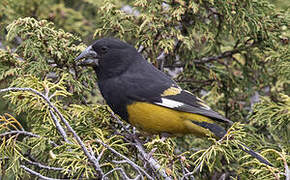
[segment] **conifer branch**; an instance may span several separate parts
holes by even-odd
[[[190,177],[192,179],[193,178],[194,180],[194,177],[192,175],[198,171],[200,169],[201,165],[200,163],[198,166],[199,167],[197,167],[192,171],[187,173],[182,176],[181,180],[183,180],[188,177]]]
[[[30,88],[21,88],[9,87],[11,88],[1,89],[0,88],[0,93],[2,92],[6,92],[10,91],[14,92],[15,91],[28,91],[33,93],[39,96],[48,104],[50,108],[54,110],[62,121],[66,121],[62,115],[55,106],[54,107],[50,101],[50,97],[49,99],[47,92],[49,91],[46,91],[46,95],[43,94],[34,89]],[[67,139],[67,135],[63,128],[59,123],[54,114],[53,111],[50,110],[50,114],[55,124],[55,125],[59,132],[66,142],[70,142]]]
[[[27,159],[25,159],[25,162],[30,163],[28,164],[34,165],[40,168],[45,169],[59,171],[69,171],[71,170],[67,170],[63,168],[55,167],[47,166],[42,164],[38,162],[31,161]]]
[[[40,138],[42,137],[38,135],[33,133],[22,130],[21,131],[15,130],[13,131],[11,131],[0,134],[0,138],[1,137],[7,136],[15,134],[20,134],[32,137]],[[50,140],[49,139],[49,143],[55,147],[59,146],[54,142]]]
[[[70,144],[72,143],[67,139],[67,135],[64,129],[59,122],[56,117],[53,111],[51,110],[49,110],[51,116],[56,127],[65,141],[66,142]]]
[[[204,57],[200,59],[195,59],[192,61],[196,64],[200,64],[207,63],[221,59],[225,58],[230,57],[235,54],[240,52],[242,50],[240,49],[234,49],[232,50],[223,52],[222,54],[216,56]]]
[[[132,135],[128,129],[119,118],[112,113],[111,113],[113,117],[114,117],[116,121],[117,119],[117,123],[121,125],[125,130],[127,133],[131,134],[134,140],[134,142],[130,142],[132,145],[136,147],[136,148],[143,158],[143,159],[147,161],[153,169],[157,172],[159,172],[160,175],[167,180],[171,179],[166,173],[165,171],[159,163],[154,159],[152,155],[148,155],[151,153],[146,153],[145,148],[144,150],[143,146],[135,135]]]
[[[15,134],[22,134],[27,136],[40,138],[41,136],[35,134],[30,132],[25,131],[21,131],[13,130],[15,131],[11,131],[0,134],[0,137],[2,137]]]
[[[153,157],[148,155],[144,149],[142,145],[139,141],[135,139],[136,146],[135,144],[135,146],[141,154],[144,159],[152,166],[155,171],[159,172],[160,175],[164,178],[166,179],[164,180],[170,180],[171,178],[167,175],[165,171],[158,162],[159,161],[156,161]]]
[[[274,4],[266,0],[243,3],[221,1],[217,4],[209,0],[198,3],[194,1],[158,1],[154,2],[141,0],[131,3],[120,1],[107,1],[101,4],[90,2],[82,4],[78,1],[67,4],[56,2],[42,3],[36,0],[27,1],[27,6],[33,6],[34,10],[24,9],[27,18],[19,18],[19,8],[21,0],[14,0],[0,5],[6,18],[0,18],[0,23],[5,24],[7,30],[0,32],[0,82],[2,86],[29,87],[34,88],[46,97],[58,111],[49,106],[45,100],[30,92],[8,93],[8,101],[0,102],[0,109],[21,115],[20,119],[25,116],[21,124],[15,118],[5,114],[0,117],[0,129],[1,179],[27,177],[42,179],[39,174],[47,178],[108,179],[148,179],[143,173],[136,170],[125,160],[95,141],[97,138],[138,165],[154,179],[166,179],[160,174],[161,170],[170,178],[181,179],[224,179],[237,176],[242,179],[253,179],[261,177],[290,180],[288,131],[289,109],[290,98],[287,91],[290,74],[288,23],[285,13],[285,3]],[[157,138],[140,137],[136,130],[124,121],[120,122],[108,117],[108,111],[101,105],[86,107],[87,103],[101,102],[99,98],[95,98],[95,80],[90,68],[80,71],[73,59],[83,48],[94,32],[94,39],[101,37],[117,37],[123,40],[137,45],[138,52],[142,53],[148,60],[158,60],[158,68],[173,67],[174,72],[183,71],[177,78],[183,87],[190,91],[203,96],[209,105],[224,113],[234,121],[249,122],[245,132],[237,129],[226,140],[216,142],[206,155],[201,154],[209,142],[202,143],[200,139],[193,139],[189,136],[164,142]],[[249,161],[249,157],[237,149],[241,141],[256,149],[264,149],[260,154],[270,159],[275,167],[265,166],[255,160]],[[50,21],[40,20],[38,11],[47,7],[57,7],[62,13],[41,12],[42,16],[47,16]],[[63,121],[68,121],[80,137],[82,146],[75,136]],[[157,169],[147,159],[154,159],[163,168]],[[206,168],[201,168],[194,160],[202,156],[200,160]],[[45,165],[59,167],[65,170],[49,170]],[[82,103],[75,106],[62,106],[69,103]],[[82,16],[78,16],[81,11],[88,11]],[[22,126],[31,128],[28,133]],[[184,152],[179,157],[175,154],[180,152]],[[63,23],[63,17],[70,19]],[[231,161],[237,157],[241,161]],[[61,83],[56,82],[63,76]],[[194,151],[201,151],[192,156]],[[70,121],[72,117],[77,121]],[[34,176],[29,169],[35,172]]]
[[[106,144],[100,140],[96,139],[98,140],[95,141],[101,144],[106,148],[108,149],[115,154],[124,159],[125,160],[121,162],[125,162],[129,164],[136,170],[137,170],[138,173],[141,174],[141,172],[149,179],[153,180],[155,178],[153,178],[143,169],[128,158],[125,156],[121,154]]]
[[[287,162],[284,162],[285,172],[285,174],[286,180],[290,180],[290,170],[287,164]]]
[[[115,168],[105,174],[103,177],[103,179],[107,177],[109,175],[116,171],[120,171],[122,176],[123,176],[124,179],[129,180],[136,180],[140,178],[141,177],[143,177],[141,175],[137,175],[136,178],[132,179],[127,176],[125,172],[122,168]]]
[[[86,156],[87,156],[89,160],[93,165],[95,169],[99,174],[102,177],[104,174],[100,167],[100,166],[96,158],[92,153],[91,151],[90,153],[81,139],[74,130],[69,124],[60,112],[51,102],[46,96],[34,89],[30,88],[21,88],[9,87],[11,88],[1,89],[0,88],[0,93],[2,92],[6,92],[13,91],[11,92],[20,91],[28,91],[33,93],[37,95],[43,99],[48,105],[58,116],[65,125],[70,132],[71,132],[83,151]]]
[[[29,173],[38,177],[44,180],[63,180],[65,179],[60,179],[50,178],[43,175],[27,167],[23,165],[20,165],[21,169],[22,168]]]
[[[231,50],[227,51],[224,52],[216,56],[212,56],[204,57],[198,59],[194,59],[190,61],[189,65],[196,64],[202,64],[209,63],[213,61],[216,61],[220,59],[231,57],[235,54],[240,53],[242,51],[246,50],[250,48],[252,48],[258,44],[255,42],[249,45],[246,45],[242,47],[240,48],[235,48]],[[182,63],[179,64],[175,64],[167,66],[167,65],[164,67],[183,67],[186,65]],[[244,43],[247,44],[247,43],[249,40]]]

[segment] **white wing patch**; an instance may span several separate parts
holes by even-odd
[[[155,102],[154,104],[169,108],[178,108],[182,106],[186,106],[187,105],[179,101],[174,100],[165,98],[163,98],[165,97],[161,98],[161,102]],[[201,99],[197,97],[196,96],[197,100],[197,104],[201,105],[199,107],[206,110],[211,110],[211,108]]]
[[[169,99],[165,98],[161,98],[161,102],[155,102],[155,104],[166,107],[171,108],[176,108],[184,105],[184,103]]]

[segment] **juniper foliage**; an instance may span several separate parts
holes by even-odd
[[[142,0],[132,1],[96,0],[69,1],[17,0],[2,0],[0,4],[0,85],[1,89],[0,142],[0,166],[2,179],[60,178],[79,179],[237,179],[290,179],[289,164],[290,98],[289,9],[276,7],[268,1],[236,0],[218,1],[212,0],[198,1]],[[96,78],[91,68],[84,69],[77,66],[73,60],[92,40],[108,36],[117,37],[135,45],[146,59],[165,72],[173,76],[182,87],[201,97],[214,109],[235,122],[222,140],[218,141],[210,137],[203,139],[190,136],[170,138],[164,140],[157,136],[152,137],[138,136],[138,132],[111,112],[96,89]],[[240,143],[246,144],[270,161],[275,167],[265,166],[237,148]]]

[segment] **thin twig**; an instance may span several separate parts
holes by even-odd
[[[41,168],[50,170],[61,171],[69,171],[71,170],[67,170],[63,168],[53,167],[44,165],[38,162],[31,161],[27,159],[25,159],[26,162],[30,164],[35,165]]]
[[[117,119],[117,123],[122,126],[127,133],[131,134],[131,132],[129,130],[119,118],[112,112],[111,111],[111,115],[116,121]]]
[[[198,168],[196,169],[191,172],[189,172],[183,175],[181,179],[182,180],[183,180],[188,177],[191,176],[191,179],[195,180],[193,179],[195,179],[192,175],[200,168]],[[199,166],[200,166],[200,165],[199,164]]]
[[[103,155],[105,151],[105,149],[103,149],[100,153],[97,158],[98,163],[99,162]]]
[[[196,64],[208,63],[209,62],[218,60],[223,58],[230,57],[235,54],[241,51],[241,49],[233,49],[235,50],[226,51],[223,53],[217,56],[206,57],[200,58],[202,59],[196,59],[192,61]]]
[[[49,110],[51,116],[53,120],[56,127],[65,141],[66,142],[70,144],[73,144],[67,139],[67,135],[65,131],[62,126],[61,126],[54,113],[52,110]]]
[[[183,180],[188,177],[189,177],[190,175],[192,180],[196,179],[195,178],[191,176],[195,173],[194,171],[188,173],[187,173],[182,176],[181,180]],[[194,179],[192,179],[192,178],[193,178]]]
[[[109,146],[103,142],[97,139],[96,141],[101,144],[106,148],[110,150],[112,152],[125,160],[124,163],[125,161],[129,164],[136,170],[139,172],[141,171],[147,178],[153,180],[153,178],[143,169],[128,158],[125,156],[121,154]]]
[[[287,161],[286,160],[284,161],[284,168],[285,168],[285,177],[286,177],[286,180],[290,180],[290,170],[289,167],[288,168]],[[284,159],[284,158],[283,158]],[[285,159],[286,159],[286,158]]]
[[[215,56],[204,57],[200,59],[195,59],[191,61],[193,63],[188,65],[197,64],[202,64],[207,63],[218,60],[223,58],[230,57],[235,54],[241,51],[239,49],[235,49],[230,51],[225,51],[225,52],[219,55]],[[176,64],[165,66],[166,67],[183,67],[186,65],[183,63],[179,63],[181,64]]]
[[[41,138],[42,137],[36,134],[30,133],[32,132],[23,131],[19,131],[13,130],[15,131],[11,131],[0,134],[0,137],[6,136],[14,134],[20,134],[28,136],[33,137]],[[55,147],[59,146],[54,142],[50,140],[48,142]]]
[[[15,131],[11,131],[0,134],[0,137],[2,137],[14,134],[22,134],[28,136],[40,138],[41,136],[34,134],[30,132],[24,131],[19,131],[13,130]]]
[[[148,161],[148,162],[151,166],[152,167],[158,172],[159,172],[160,175],[167,180],[168,180],[172,179],[167,175],[165,171],[161,166],[153,157],[154,156],[149,156],[144,149],[142,145],[137,138],[134,138],[135,143],[132,143],[137,149],[141,154],[144,159]],[[117,121],[117,123],[121,125],[125,130],[127,132],[131,134],[127,127],[125,127],[125,126],[121,120],[116,116],[112,113],[112,115]]]
[[[164,71],[164,63],[166,56],[166,55],[163,50],[162,53],[157,57],[157,61],[160,69],[162,71]]]
[[[182,180],[189,176],[193,175],[195,173],[200,169],[201,165],[200,163],[193,171],[185,174],[181,179]]]
[[[117,161],[115,160],[113,160],[111,161],[117,164],[124,164],[129,163],[125,160]]]
[[[185,167],[184,163],[181,159],[180,157],[179,159],[180,163],[182,167],[182,171],[183,175],[181,179],[185,179],[187,176],[189,180],[190,179],[194,180],[196,178],[193,176],[194,172],[195,171],[191,172]]]
[[[158,172],[159,172],[162,177],[166,179],[164,180],[171,180],[171,178],[167,175],[165,171],[157,161],[151,156],[148,157],[148,155],[145,151],[141,143],[137,140],[135,140],[136,144],[135,146],[141,154],[142,155],[144,159],[146,159],[151,166]]]
[[[227,51],[224,52],[219,55],[215,56],[204,57],[199,59],[195,59],[191,60],[193,64],[202,64],[207,63],[221,59],[229,57],[231,57],[235,54],[240,53],[240,52],[248,49],[249,48],[253,47],[258,43],[253,43],[244,47],[231,50]],[[182,63],[178,64],[177,64],[165,66],[166,67],[183,67],[186,65]],[[247,43],[246,41],[245,44]]]
[[[128,180],[132,180],[132,179],[128,177],[122,168],[115,168],[113,169],[107,173],[103,176],[103,179],[107,176],[114,172],[115,171],[120,171],[124,179]],[[139,179],[140,175],[137,175],[137,177],[135,179],[138,177]]]
[[[29,173],[38,177],[45,180],[65,180],[63,179],[59,179],[51,178],[44,176],[37,172],[23,165],[20,165],[21,169],[22,168]]]

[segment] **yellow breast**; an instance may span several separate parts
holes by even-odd
[[[129,120],[132,125],[142,130],[153,134],[162,133],[167,133],[175,135],[192,134],[199,136],[205,136],[211,132],[209,130],[192,123],[192,121],[203,122],[214,123],[214,121],[204,116],[196,114],[178,111],[168,108],[148,103],[144,102],[137,102],[127,106],[128,116],[129,114]]]

